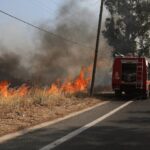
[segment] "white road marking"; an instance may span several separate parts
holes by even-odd
[[[89,108],[76,112],[70,114],[64,117],[56,119],[52,121],[49,121],[38,125],[28,128],[22,130],[17,132],[5,135],[1,137],[0,138],[0,144],[5,142],[7,141],[15,138],[26,134],[30,132],[32,132],[45,127],[55,124],[67,119],[74,117],[78,115],[86,112],[96,108],[105,104],[109,103],[111,101],[106,101],[104,102],[103,102]]]
[[[59,139],[55,141],[40,149],[41,150],[50,150],[69,140],[78,135],[84,131],[90,128],[98,123],[99,123],[105,119],[111,116],[117,112],[124,108],[133,102],[134,101],[130,101],[128,102],[127,102],[113,110],[103,116],[88,124],[87,124],[84,126],[74,131]]]

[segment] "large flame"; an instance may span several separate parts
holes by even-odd
[[[0,83],[0,94],[4,97],[12,96],[16,95],[21,96],[25,96],[28,92],[28,86],[24,84],[18,88],[17,89],[13,88],[10,88],[10,83],[7,81],[3,81],[1,82]]]
[[[73,80],[67,79],[64,83],[60,85],[60,83],[56,83],[52,84],[49,90],[47,91],[50,93],[58,93],[62,92],[69,93],[74,93],[87,90],[89,83],[91,79],[90,75],[91,71],[91,67],[86,68],[84,67],[83,66],[78,76]]]
[[[83,67],[82,68],[78,76],[73,80],[68,79],[63,82],[65,83],[62,83],[58,80],[57,82],[52,84],[47,90],[47,93],[50,94],[67,93],[74,93],[87,90],[89,83],[91,79],[90,75],[91,71],[91,67],[86,67],[88,68]],[[25,84],[24,84],[18,88],[10,88],[10,83],[7,81],[1,81],[0,84],[0,95],[4,97],[15,96],[20,96],[20,97],[24,96],[28,94],[30,90],[28,86]]]

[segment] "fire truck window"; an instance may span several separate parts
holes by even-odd
[[[122,81],[129,82],[135,82],[136,80],[136,64],[128,63],[123,63],[122,66]]]

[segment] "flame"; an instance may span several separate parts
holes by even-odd
[[[66,80],[60,87],[57,83],[52,84],[49,90],[47,90],[51,93],[58,93],[62,92],[69,93],[74,93],[87,90],[89,83],[91,79],[91,77],[89,77],[89,75],[91,72],[91,66],[87,68],[83,67],[82,68],[79,74],[75,79],[76,80],[69,80],[71,79]],[[88,74],[88,77],[86,77],[86,74]]]
[[[48,93],[59,93],[59,89],[57,85],[55,84],[56,83],[52,84],[50,89],[48,89]]]
[[[9,82],[7,81],[2,81],[0,84],[0,92],[2,96],[7,97],[9,92],[8,93]]]
[[[91,71],[91,66],[86,68],[84,67],[83,66],[79,74],[74,80],[66,79],[67,80],[63,82],[65,83],[61,83],[60,80],[58,80],[50,86],[51,87],[46,90],[46,92],[49,94],[68,93],[74,93],[87,90],[89,83],[91,79],[90,75]],[[10,88],[10,83],[7,81],[1,81],[0,84],[0,95],[4,97],[14,96],[18,96],[22,97],[27,95],[30,91],[29,87],[25,84],[24,84],[18,88]]]
[[[22,85],[22,86],[17,89],[17,94],[20,96],[25,96],[28,92],[28,86],[25,84]]]
[[[3,81],[1,82],[0,83],[0,94],[4,97],[12,96],[16,95],[21,96],[25,96],[27,94],[28,90],[28,86],[27,86],[24,84],[17,89],[13,89],[9,87],[10,85],[11,84],[7,81]]]

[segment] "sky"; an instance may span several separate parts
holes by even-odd
[[[27,21],[32,22],[46,19],[51,18],[53,18],[56,14],[58,9],[63,2],[62,0],[10,0],[0,0],[0,9],[9,13],[13,14],[13,15],[23,19]],[[3,15],[0,16],[1,17],[3,17],[3,19],[6,19],[7,17]],[[3,21],[1,18],[1,22]]]
[[[52,27],[55,26],[55,18],[57,15],[59,11],[59,9],[63,4],[74,0],[0,0],[0,10],[4,11],[12,15],[28,22],[37,26],[42,25],[40,24],[44,22],[48,22],[48,26]],[[7,45],[8,49],[12,50],[12,51],[16,49],[21,49],[22,46],[26,47],[26,51],[32,51],[33,48],[34,50],[34,45],[31,39],[37,29],[35,29],[25,24],[7,16],[1,13],[0,14],[0,43]],[[100,3],[100,0],[78,0],[79,3],[82,8],[86,7],[95,13],[95,17],[98,19]],[[78,15],[78,14],[73,13],[78,11],[77,10],[73,10],[71,16],[76,16],[77,19]],[[106,11],[104,11],[104,16],[106,15]],[[13,47],[15,48],[10,48]]]
[[[91,49],[89,53],[86,48],[79,49],[79,45],[77,49],[84,55],[78,56],[78,52],[73,49],[78,45],[73,42],[80,44],[80,43],[88,46],[90,44],[86,41],[86,36],[88,39],[88,35],[92,35],[92,39],[96,38],[97,26],[100,4],[101,0],[4,0],[0,0],[0,10],[5,12],[32,24],[39,27],[54,33],[57,30],[53,30],[53,28],[57,28],[56,21],[59,25],[59,21],[61,22],[62,19],[65,19],[65,23],[62,21],[66,26],[67,22],[70,26],[67,27],[68,35],[63,38],[73,41],[72,45],[73,45],[68,53],[68,49],[63,49],[65,56],[63,59],[66,64],[74,75],[74,69],[79,71],[81,64],[77,61],[81,56],[83,61],[87,59],[87,55],[93,54],[93,49]],[[0,13],[0,57],[2,53],[16,54],[21,58],[21,62],[26,68],[31,69],[34,65],[34,60],[35,56],[39,56],[39,54],[43,52],[45,47],[43,45],[41,36],[43,32],[40,31],[30,26],[23,23],[4,14]],[[60,15],[60,8],[66,4],[71,4],[68,2],[72,2],[77,1],[77,7],[70,7],[74,10],[66,11],[68,15]],[[68,65],[68,58],[70,61],[70,54],[72,54],[77,62],[76,66]],[[72,28],[70,29],[74,31],[78,30],[78,32],[69,32],[68,27],[78,24],[78,28]],[[64,32],[57,32],[58,37],[59,36],[63,37]],[[106,9],[104,9],[104,13],[103,15],[105,19],[107,13]],[[48,53],[52,51],[52,57],[55,50],[48,49]],[[51,55],[45,58],[49,63],[49,58],[51,58]],[[91,27],[82,26],[84,23]],[[73,36],[68,37],[69,33]],[[63,57],[59,57],[60,61]],[[71,63],[75,64],[75,61]],[[92,16],[94,18],[89,18]],[[81,26],[81,31],[79,28]],[[89,11],[87,11],[87,7]],[[59,13],[59,17],[57,16]],[[83,24],[79,23],[83,22]],[[82,27],[86,27],[85,29]],[[83,32],[83,36],[81,35]],[[31,65],[33,62],[33,66]],[[71,16],[71,23],[70,21]],[[58,34],[63,34],[59,35]]]
[[[4,11],[12,15],[28,22],[37,26],[39,26],[43,21],[54,19],[54,18],[57,14],[59,7],[62,5],[63,1],[61,0],[0,0],[0,10]],[[32,39],[34,35],[34,31],[39,31],[25,24],[7,16],[1,13],[0,14],[0,41],[1,45],[7,46],[8,50],[13,52],[16,50],[18,54],[17,48],[18,49],[20,49],[20,54],[25,49],[26,49],[27,54],[28,53],[34,49],[34,45],[31,39]],[[22,49],[22,47],[26,47],[27,48]],[[3,50],[1,49],[0,49],[1,52]]]
[[[73,1],[71,0],[0,0],[0,9],[9,13],[17,17],[27,21],[31,23],[36,23],[40,21],[50,19],[48,20],[53,20],[57,14],[60,6],[64,3],[68,1]],[[91,9],[92,9],[97,12],[97,11],[99,8],[99,1],[101,0],[78,0],[83,7],[88,7]],[[12,20],[8,17],[2,14],[0,14],[0,23],[3,22],[10,21]]]

